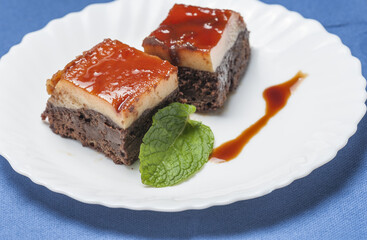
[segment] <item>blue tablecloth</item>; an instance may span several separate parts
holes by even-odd
[[[227,206],[213,207],[205,210],[174,213],[163,213],[147,211],[134,211],[123,209],[111,209],[101,206],[84,204],[63,195],[52,192],[41,186],[35,184],[25,177],[14,172],[6,160],[0,156],[0,239],[112,239],[119,238],[128,239],[151,238],[159,239],[176,238],[271,239],[367,239],[367,118],[365,117],[359,124],[357,133],[350,139],[346,147],[342,149],[334,160],[302,179],[296,181],[289,186],[257,199],[238,202]],[[367,0],[264,0],[271,4],[278,3],[307,17],[320,21],[329,32],[337,34],[351,50],[353,55],[359,58],[362,62],[364,76],[367,77]],[[0,56],[6,54],[11,46],[19,43],[24,34],[40,29],[52,19],[61,17],[70,12],[78,11],[87,5],[102,0],[65,0],[61,1],[41,0],[0,0]]]

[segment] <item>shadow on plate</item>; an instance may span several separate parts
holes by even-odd
[[[358,169],[363,160],[364,148],[367,144],[367,118],[360,123],[358,133],[351,138],[347,147],[340,151],[335,159],[324,166],[316,170],[305,178],[295,181],[291,185],[259,198],[235,203],[225,206],[217,206],[202,210],[193,210],[176,213],[163,213],[147,211],[135,211],[123,209],[112,209],[97,205],[90,205],[79,202],[63,195],[52,192],[41,186],[32,183],[29,179],[14,172],[6,161],[0,161],[3,176],[5,180],[4,184],[13,185],[17,194],[28,202],[38,208],[45,208],[46,212],[60,216],[57,218],[67,218],[73,221],[77,221],[94,229],[112,233],[132,235],[158,239],[167,238],[187,238],[196,236],[223,236],[249,232],[264,228],[285,222],[315,207],[341,190]]]

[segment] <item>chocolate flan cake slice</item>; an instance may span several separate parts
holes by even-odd
[[[47,82],[47,91],[50,96],[45,110],[42,115],[43,119],[48,121],[53,132],[64,137],[79,140],[82,144],[103,153],[116,163],[130,165],[137,159],[142,138],[151,125],[152,117],[157,110],[167,105],[175,99],[178,91],[177,68],[166,61],[133,48],[116,40],[107,39],[77,57],[62,70],[53,75]]]
[[[179,92],[178,101],[195,105],[198,111],[205,112],[215,110],[222,107],[229,93],[236,89],[247,67],[250,57],[249,33],[242,17],[239,13],[229,10],[213,9],[179,4],[175,4],[164,21],[149,36],[144,39],[143,43],[144,51],[148,53],[169,61],[174,65],[178,66]]]

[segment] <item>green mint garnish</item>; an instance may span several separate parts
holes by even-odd
[[[187,179],[202,168],[204,164],[208,161],[209,156],[213,148],[214,136],[210,128],[204,125],[200,122],[189,119],[189,115],[196,111],[195,106],[177,103],[173,103],[168,106],[158,111],[153,117],[153,123],[149,130],[144,136],[139,155],[140,163],[141,180],[144,184],[156,187],[162,187],[171,186],[181,182]]]

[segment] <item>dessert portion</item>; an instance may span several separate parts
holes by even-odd
[[[175,4],[164,21],[160,25],[160,26],[144,39],[143,43],[144,51],[148,53],[169,61],[174,65],[178,66],[179,90],[178,101],[195,105],[198,111],[204,112],[218,109],[222,107],[227,97],[228,93],[236,89],[242,76],[246,70],[250,57],[249,33],[241,15],[235,11],[205,8],[180,4]]]
[[[106,39],[68,64],[64,69],[55,73],[51,79],[47,80],[47,91],[50,96],[45,110],[42,115],[43,120],[48,119],[52,131],[61,136],[78,140],[85,146],[91,147],[111,158],[115,163],[129,165],[138,159],[139,149],[144,135],[151,125],[152,117],[159,109],[169,104],[176,98],[178,90],[177,68],[168,62],[140,51],[116,40]]]

